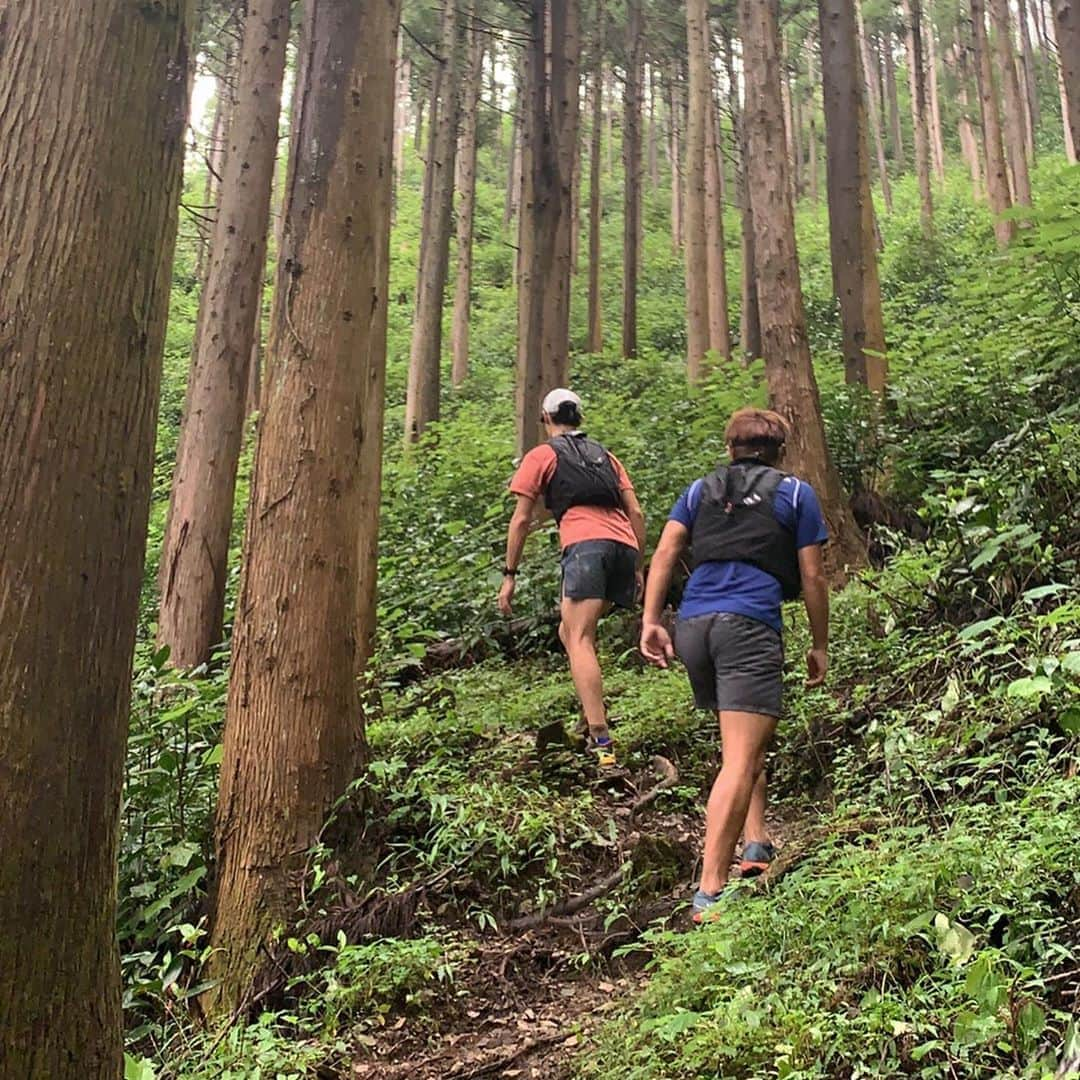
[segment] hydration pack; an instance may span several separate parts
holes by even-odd
[[[691,535],[694,568],[706,562],[727,561],[749,563],[771,575],[780,583],[784,600],[796,599],[801,593],[801,578],[794,532],[785,527],[776,517],[774,507],[777,488],[787,474],[755,460],[745,460],[722,466],[702,481],[702,500],[695,519]]]
[[[548,444],[554,450],[557,460],[555,470],[545,492],[545,504],[559,523],[568,510],[576,506],[592,506],[610,509],[621,509],[622,498],[616,473],[609,454],[601,444],[581,434],[564,434],[552,438]]]

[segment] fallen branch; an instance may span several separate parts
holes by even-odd
[[[527,1054],[542,1047],[563,1041],[571,1036],[566,1032],[560,1032],[548,1036],[527,1040],[511,1053],[500,1055],[492,1060],[474,1067],[466,1072],[456,1074],[460,1080],[472,1080],[472,1078],[500,1073],[508,1066]]]
[[[679,771],[669,759],[659,755],[652,757],[652,765],[654,769],[662,778],[659,783],[636,799],[631,805],[631,821],[636,816],[638,812],[656,800],[663,791],[671,789],[679,782]]]
[[[534,928],[542,925],[554,917],[570,916],[606,894],[619,884],[628,876],[632,863],[626,862],[615,872],[577,896],[570,897],[548,909],[512,920],[506,927],[511,930],[522,930]]]

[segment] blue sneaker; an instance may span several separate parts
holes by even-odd
[[[767,869],[776,857],[776,850],[773,844],[769,842],[752,841],[744,845],[740,862],[740,870],[742,878],[752,878],[760,875]]]
[[[721,900],[724,894],[723,889],[716,893],[709,893],[699,888],[695,893],[692,903],[692,921],[697,924],[707,921],[710,915],[716,915],[717,911],[711,911]]]

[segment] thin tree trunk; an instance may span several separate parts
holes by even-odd
[[[793,129],[793,140],[792,153],[794,165],[794,188],[797,198],[801,198],[806,192],[806,184],[804,174],[805,153],[803,143],[804,139],[803,128],[803,100],[798,86],[797,75],[793,74],[791,80],[793,87],[793,107],[792,111]],[[808,42],[806,47],[811,48]]]
[[[726,30],[723,35],[725,66],[729,91],[729,101],[737,150],[736,184],[739,196],[740,216],[741,291],[740,308],[740,351],[746,362],[762,355],[762,349],[755,260],[753,216],[747,176],[748,160],[745,113],[740,105],[738,83],[735,73],[733,42]]]
[[[808,96],[808,130],[809,159],[808,163],[809,193],[812,203],[817,206],[820,199],[817,136],[817,114],[816,91],[817,81],[814,66],[814,52],[812,48],[807,48]]]
[[[273,929],[291,921],[303,860],[363,757],[363,716],[357,691],[360,542],[363,530],[377,529],[377,518],[365,520],[362,481],[376,474],[364,462],[382,446],[371,389],[381,387],[385,332],[397,4],[310,0],[302,28],[282,250],[267,354],[269,367],[245,547],[244,581],[234,644],[215,836],[218,874],[213,910],[210,1010],[225,1015],[239,1007]]]
[[[686,201],[685,286],[687,310],[688,377],[692,383],[700,381],[705,373],[705,361],[710,344],[706,169],[707,157],[706,137],[709,85],[707,37],[707,0],[687,0],[686,10],[688,70],[688,110],[686,152]]]
[[[408,443],[417,442],[430,423],[438,419],[440,403],[442,339],[442,313],[449,263],[449,246],[452,218],[459,105],[460,66],[458,52],[458,23],[457,0],[443,0],[440,40],[440,59],[435,73],[428,156],[424,172],[430,176],[429,198],[425,203],[417,292],[417,303],[411,341],[405,416],[405,438]]]
[[[856,0],[855,8],[861,60],[863,69],[866,98],[869,115],[869,123],[874,135],[878,175],[882,190],[882,195],[887,212],[891,214],[893,209],[891,186],[888,173],[883,135],[877,97],[874,91],[871,74],[875,69],[871,62],[870,53],[862,17],[861,6]]]
[[[394,148],[394,166],[395,188],[399,185],[404,171],[404,160],[406,137],[410,123],[411,91],[411,59],[402,56],[399,61],[397,82]]]
[[[419,96],[417,104],[413,133],[413,137],[414,151],[419,154],[422,146],[423,128],[423,124],[426,101],[423,96]]]
[[[613,130],[615,106],[614,81],[614,73],[610,74],[612,85],[606,97],[608,104],[605,116],[606,170],[609,177],[614,176],[614,137]]]
[[[1018,206],[1032,206],[1032,196],[1027,151],[1026,126],[1024,120],[1024,102],[1017,75],[1011,29],[1008,0],[989,0],[989,10],[994,33],[994,45],[998,70],[1003,77],[1004,131],[1008,161],[1013,182],[1012,187],[1014,204]]]
[[[969,93],[970,74],[966,48],[958,42],[954,45],[955,67],[955,78],[960,109],[958,129],[962,152],[971,178],[974,198],[979,202],[984,198],[982,171],[978,138],[975,133],[977,121],[973,119]]]
[[[707,244],[709,334],[709,347],[719,358],[730,359],[732,355],[731,335],[728,308],[727,273],[723,216],[724,204],[721,181],[722,163],[718,137],[718,126],[711,74],[707,85],[706,142],[706,204],[705,208]],[[711,40],[706,21],[706,47]],[[708,49],[709,69],[711,73],[711,49]]]
[[[1021,52],[1021,61],[1026,104],[1026,114],[1028,141],[1028,151],[1031,162],[1035,162],[1035,134],[1039,127],[1041,120],[1038,94],[1037,69],[1030,31],[1027,0],[1018,0],[1018,23],[1020,32]]]
[[[1076,0],[1053,0],[1053,34],[1057,49],[1059,85],[1060,89],[1067,158],[1072,163],[1076,163],[1080,145],[1080,2]]]
[[[808,344],[783,135],[783,117],[778,33],[772,4],[751,0],[738,0],[739,20],[744,49],[748,154],[748,186],[753,204],[760,306],[767,377],[772,404],[793,426],[786,462],[811,484],[818,494],[831,536],[825,555],[831,571],[838,577],[865,562],[865,550],[844,496],[826,441],[817,387]]]
[[[521,187],[521,99],[520,86],[515,91],[512,113],[512,122],[510,148],[510,161],[507,173],[507,182],[503,221],[504,227],[509,225],[517,213]]]
[[[266,7],[251,6],[244,27],[230,135],[207,281],[203,291],[160,563],[159,583],[158,644],[169,647],[171,660],[179,668],[190,668],[209,661],[212,649],[222,641],[228,554],[233,517],[236,472],[242,447],[249,368],[261,300],[290,10],[289,0],[269,0]]]
[[[933,232],[933,205],[930,176],[931,162],[930,138],[927,111],[923,46],[921,0],[902,0],[906,32],[906,44],[915,154],[915,165],[920,194],[920,219],[923,236],[930,237]]]
[[[883,49],[885,64],[885,82],[888,106],[893,156],[899,171],[903,173],[906,168],[905,150],[899,105],[894,48],[891,33],[885,33],[883,41]]]
[[[601,353],[603,346],[603,316],[600,290],[601,238],[600,228],[602,207],[601,174],[601,146],[603,115],[603,43],[598,42],[595,68],[592,79],[592,119],[590,135],[589,239],[588,304],[588,333],[587,352],[594,354]],[[599,19],[598,36],[602,34],[603,19]]]
[[[1015,222],[1003,216],[1012,206],[1002,140],[997,98],[986,30],[984,0],[971,0],[974,54],[986,167],[988,201],[995,218],[994,227],[998,245],[1003,248],[1014,238],[1016,226]]]
[[[467,30],[468,41],[462,105],[462,126],[456,162],[458,174],[457,187],[460,197],[457,215],[457,262],[452,323],[452,386],[459,387],[467,377],[469,365],[469,330],[471,307],[474,214],[476,183],[478,112],[484,65],[483,38],[474,25]]]
[[[789,52],[787,38],[781,33],[781,87],[783,114],[783,127],[785,139],[785,153],[788,167],[787,171],[791,188],[790,193],[793,205],[797,204],[798,192],[796,185],[797,171],[794,154],[794,128],[788,67]],[[773,0],[764,0],[765,3]]]
[[[642,103],[643,63],[643,16],[641,0],[627,0],[627,73],[624,97],[623,149],[624,177],[623,309],[622,318],[622,352],[624,357],[631,358],[638,355],[637,322],[637,295],[641,245]]]
[[[647,164],[651,190],[656,191],[659,186],[658,141],[657,96],[657,76],[655,63],[649,63],[648,75],[649,109],[647,156]]]
[[[855,5],[848,0],[818,0],[822,63],[824,108],[826,124],[827,169],[831,264],[834,289],[840,308],[846,382],[860,384],[879,396],[884,394],[887,377],[884,330],[876,255],[865,103],[868,97],[861,65]]]
[[[939,183],[943,183],[945,178],[945,156],[939,95],[936,35],[932,12],[931,0],[927,0],[925,29],[926,59],[929,93],[931,149],[934,172]]]
[[[191,7],[179,0],[160,0],[151,16],[134,11],[126,0],[56,3],[0,1],[3,62],[0,66],[0,234],[2,238],[0,382],[0,989],[0,1073],[12,1080],[115,1080],[124,1072],[120,969],[116,941],[116,865],[131,678],[152,480],[156,414],[188,106],[188,61],[193,53]]]
[[[234,104],[233,84],[233,55],[231,50],[225,53],[222,70],[216,80],[213,118],[206,149],[206,164],[207,170],[203,201],[207,214],[215,218],[226,151],[229,124]],[[206,263],[211,238],[205,231],[200,233],[197,249],[195,275],[200,282],[205,281]]]
[[[670,141],[672,165],[671,188],[671,227],[673,252],[677,253],[682,249],[684,232],[683,219],[685,207],[684,165],[681,153],[681,126],[680,121],[681,109],[679,101],[678,80],[669,76]]]

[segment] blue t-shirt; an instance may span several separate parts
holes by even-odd
[[[701,564],[693,571],[686,586],[678,614],[682,618],[721,612],[735,613],[764,622],[780,632],[782,626],[781,617],[782,589],[778,579],[748,562],[712,561]],[[818,499],[810,484],[788,475],[777,486],[774,501],[774,513],[780,523],[795,534],[797,548],[826,543],[828,536]],[[672,509],[669,520],[678,522],[691,531],[702,501],[703,481],[699,479],[686,488]]]

